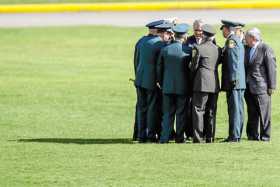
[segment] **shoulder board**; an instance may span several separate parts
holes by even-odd
[[[229,39],[228,42],[227,46],[228,48],[232,48],[236,47],[236,41],[232,39]]]

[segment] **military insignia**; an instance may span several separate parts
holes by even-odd
[[[192,50],[192,57],[195,57],[197,54],[197,50],[198,49],[194,48]]]
[[[234,48],[236,45],[235,41],[233,40],[229,40],[228,43],[228,48]]]
[[[192,49],[192,57],[191,61],[189,65],[189,68],[192,69],[190,70],[194,72],[198,67],[199,58],[200,58],[199,50],[195,47]]]

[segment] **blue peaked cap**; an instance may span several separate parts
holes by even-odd
[[[184,34],[187,33],[190,28],[191,27],[187,24],[183,23],[182,24],[178,24],[172,27],[173,32],[180,34]]]
[[[151,22],[147,24],[146,23],[146,27],[151,28],[156,28],[154,27],[162,24],[166,21],[162,20],[158,20],[156,21]]]

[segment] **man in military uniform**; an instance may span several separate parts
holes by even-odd
[[[165,21],[161,20],[150,23],[145,26],[149,28],[149,34],[141,38],[137,43],[135,49],[134,59],[135,81],[135,85],[137,89],[137,116],[136,114],[137,122],[137,137],[140,143],[143,143],[147,141],[152,142],[156,142],[156,104],[157,100],[156,85],[156,63],[160,50],[164,45],[161,39],[157,34],[157,29],[154,27],[161,24]]]
[[[192,60],[190,64],[190,68],[193,73],[194,77],[193,88],[192,111],[193,133],[194,131],[193,142],[196,143],[201,143],[204,137],[203,132],[205,128],[206,143],[210,143],[214,141],[215,130],[216,124],[216,117],[217,103],[219,88],[218,68],[220,49],[213,42],[213,38],[216,33],[214,29],[211,25],[206,24],[202,26],[203,35],[203,39],[201,45],[194,45],[194,48],[192,50]]]
[[[241,138],[242,131],[244,119],[244,103],[243,99],[246,86],[245,79],[244,54],[244,47],[240,39],[234,34],[235,28],[239,24],[229,21],[222,20],[222,25],[221,29],[226,40],[222,55],[222,84],[221,89],[226,92],[228,108],[229,122],[229,137],[224,141],[231,142],[239,142]]]
[[[137,66],[139,62],[139,46],[146,40],[149,35],[152,35],[157,36],[158,34],[157,29],[154,27],[163,23],[164,23],[164,20],[157,20],[159,21],[154,21],[146,25],[146,28],[147,26],[149,30],[148,35],[146,35],[140,38],[136,44],[135,46],[134,55],[134,70],[136,76],[136,72]],[[134,124],[133,139],[134,141],[138,139],[138,124],[137,126],[138,119],[137,115],[138,113],[137,111],[138,107],[137,105],[138,101],[136,102],[135,113],[135,120]],[[136,92],[137,94],[137,90],[136,88]]]
[[[137,42],[135,46],[134,55],[134,71],[136,77],[136,72],[137,66],[139,62],[139,46],[146,40],[149,35],[157,35],[157,31],[154,26],[155,25],[160,24],[164,21],[162,20],[158,20],[160,21],[155,21],[148,24],[146,26],[149,30],[148,35],[142,36]],[[137,124],[138,120],[137,113],[138,115],[137,109],[138,111],[138,101],[136,102],[135,113],[134,129],[133,134],[133,139],[135,142],[138,138],[138,126]],[[136,91],[137,95],[138,94],[137,92],[137,88]],[[132,81],[134,81],[133,79]]]
[[[248,139],[253,140],[270,141],[271,133],[271,96],[273,91],[276,87],[276,82],[277,78],[276,73],[276,58],[272,49],[266,44],[261,40],[261,33],[258,28],[254,28],[247,31],[246,35],[246,39],[248,46],[245,52],[245,56],[246,78],[247,88],[245,92],[245,98],[247,105],[248,117],[247,128],[246,130]]]
[[[175,25],[171,22],[167,20],[166,19],[164,23],[154,27],[158,29],[158,31],[159,35],[162,39],[165,45],[163,46],[165,46],[171,43],[173,39],[174,35],[174,33],[171,28]],[[160,137],[162,121],[163,116],[162,109],[162,104],[163,96],[161,88],[158,87],[158,85],[156,89],[157,95],[157,101],[156,105],[157,109],[156,118],[156,128],[157,138],[159,139]],[[170,139],[174,139],[175,137],[175,132],[174,127],[170,135]]]
[[[162,131],[160,139],[160,143],[168,143],[173,125],[173,121],[176,113],[176,134],[175,141],[178,143],[184,143],[184,128],[186,115],[185,112],[186,110],[187,86],[186,82],[187,78],[187,66],[190,59],[191,53],[191,49],[188,47],[183,45],[183,41],[186,33],[189,27],[187,24],[178,24],[171,28],[175,34],[175,40],[170,43],[169,45],[162,49],[160,55],[158,59],[157,68],[157,79],[159,84],[162,88],[163,96],[163,116]]]
[[[162,38],[163,42],[166,42],[164,43],[169,44],[171,40],[173,32],[172,33],[172,29],[171,29],[174,24],[168,21],[163,21],[165,22],[161,24],[154,27],[158,30],[158,35]]]

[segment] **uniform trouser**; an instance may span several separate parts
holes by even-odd
[[[144,142],[147,138],[151,140],[155,140],[156,138],[156,99],[157,99],[155,90],[150,90],[143,88],[138,87],[137,90],[137,123],[138,129],[137,127],[138,135],[138,139]]]
[[[162,123],[163,115],[162,108],[163,98],[163,94],[161,89],[157,88],[156,90],[157,94],[156,109],[156,134],[158,139],[160,139],[161,132],[162,128]],[[174,139],[176,135],[173,125],[171,131],[170,135],[170,139]],[[174,118],[176,117],[173,117],[172,122],[173,120],[172,124],[174,124]]]
[[[192,116],[192,104],[193,88],[193,82],[195,77],[195,73],[189,71],[189,75],[187,83],[189,85],[188,88],[189,92],[187,98],[187,107],[186,116],[187,114],[186,121],[185,130],[185,134],[187,138],[192,137],[193,137],[193,133]]]
[[[137,140],[138,136],[138,129],[137,120],[138,122],[137,117],[137,112],[138,106],[137,108],[137,104],[136,102],[135,113],[135,118],[134,125],[133,134],[133,138],[132,138],[134,141]]]
[[[207,140],[213,141],[215,136],[216,121],[216,117],[217,103],[218,95],[217,93],[195,92],[194,91],[192,102],[192,107],[193,133],[194,131],[193,141],[196,143],[200,142],[203,140],[204,132]]]
[[[185,132],[187,138],[189,137],[193,137],[193,132],[192,117],[192,108],[188,106],[193,106],[192,105],[192,98],[191,96],[187,96],[187,104],[188,108],[187,106],[186,113],[186,117]]]
[[[243,101],[244,93],[244,89],[236,89],[227,92],[227,103],[228,107],[229,123],[229,135],[228,139],[233,140],[240,139],[242,135],[242,132],[244,120],[244,99]]]
[[[162,107],[162,101],[163,97],[162,90],[158,88],[156,88],[156,98],[157,96],[156,101],[156,122],[155,131],[158,139],[160,138],[161,130],[162,116],[163,118]]]
[[[265,140],[270,140],[271,128],[271,98],[272,97],[267,94],[254,95],[247,89],[245,93],[245,100],[247,105],[248,119],[246,131],[248,139],[253,140],[260,140],[258,139]],[[259,130],[260,128],[260,132],[259,134]]]
[[[184,132],[185,126],[184,128],[186,116],[185,112],[186,108],[186,95],[168,94],[163,94],[163,108],[162,106],[163,114],[162,131],[160,139],[161,144],[162,143],[167,143],[169,140],[171,132],[172,132],[175,114],[176,114],[176,130],[175,141],[178,142],[183,142],[184,140]]]

